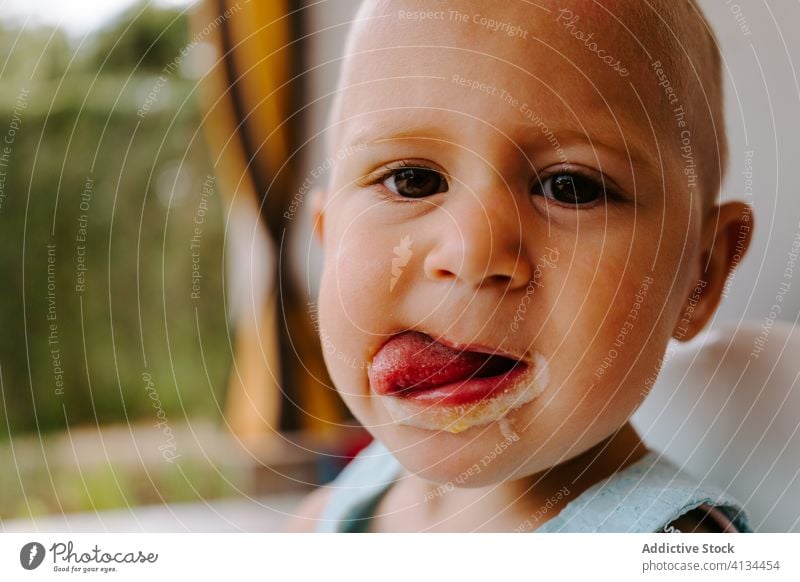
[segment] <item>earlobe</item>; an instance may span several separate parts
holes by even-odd
[[[687,341],[693,338],[702,328],[710,316],[707,312],[708,302],[703,300],[706,291],[708,287],[708,281],[701,278],[696,281],[681,311],[680,316],[673,333],[673,338],[680,341]]]
[[[744,256],[751,242],[753,225],[752,208],[748,205],[737,200],[714,207],[706,217],[702,243],[703,249],[698,258],[697,271],[701,274],[696,279],[687,298],[673,334],[676,340],[688,341],[704,328],[715,312],[726,291],[728,280]]]
[[[323,240],[324,203],[326,198],[324,189],[314,189],[310,195],[310,209],[314,233],[318,241],[322,244]]]

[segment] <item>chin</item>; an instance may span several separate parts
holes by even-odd
[[[504,437],[497,426],[489,425],[473,428],[458,434],[453,434],[441,431],[431,431],[403,426],[393,426],[381,431],[376,435],[410,473],[433,483],[468,488],[483,487],[508,479],[521,478],[531,471],[521,472],[521,467],[530,463],[530,448],[519,435],[509,438]]]

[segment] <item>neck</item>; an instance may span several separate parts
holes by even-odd
[[[434,525],[432,529],[479,531],[531,531],[556,515],[567,504],[588,488],[638,460],[647,453],[647,449],[631,425],[627,422],[623,427],[606,439],[582,453],[542,472],[480,488],[456,488],[436,497],[434,503],[426,503],[424,521]],[[423,496],[428,490],[433,491],[439,485],[420,479],[416,482],[423,490]]]

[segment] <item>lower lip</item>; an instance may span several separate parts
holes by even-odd
[[[527,374],[531,366],[523,362],[518,362],[510,370],[498,375],[487,377],[478,377],[444,384],[421,390],[410,390],[404,393],[396,393],[391,396],[413,401],[430,406],[464,406],[478,403],[513,389]]]

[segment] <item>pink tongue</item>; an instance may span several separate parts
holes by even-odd
[[[421,390],[473,377],[484,377],[497,374],[507,370],[514,361],[504,357],[454,349],[437,342],[427,334],[414,331],[406,331],[392,338],[384,344],[372,361],[368,374],[373,391],[382,395],[401,392]]]

